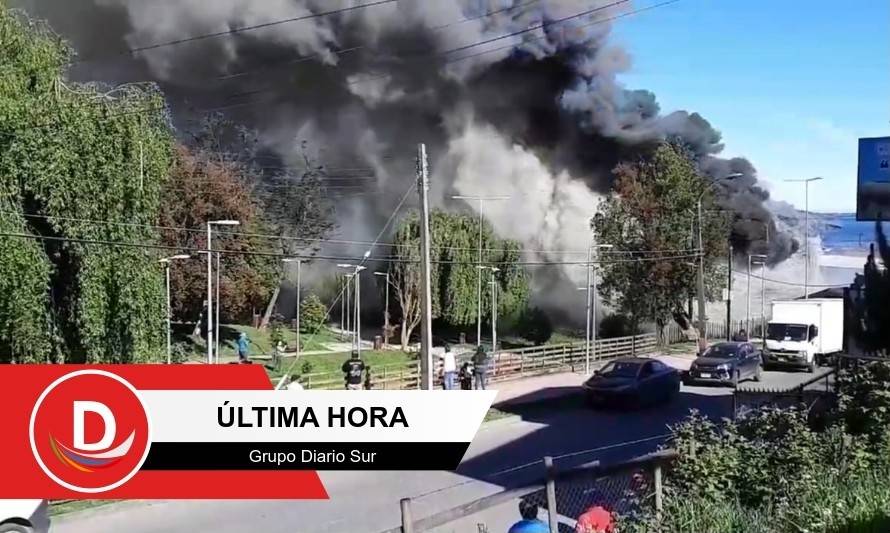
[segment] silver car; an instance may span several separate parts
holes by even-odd
[[[47,500],[6,500],[0,499],[0,533],[48,533],[50,528],[49,505]]]

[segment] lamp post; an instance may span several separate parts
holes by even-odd
[[[341,268],[349,268],[354,270],[351,276],[354,281],[354,319],[353,323],[354,329],[353,341],[355,350],[361,357],[361,345],[360,310],[360,273],[367,268],[361,265],[343,264],[336,265]],[[365,253],[366,258],[370,253]]]
[[[478,262],[477,266],[482,266],[482,260],[483,230],[484,226],[483,209],[483,202],[487,200],[508,200],[511,196],[479,196],[453,195],[451,199],[459,199],[469,201],[475,200],[479,202],[479,230],[478,253]],[[477,347],[481,345],[482,284],[482,272],[480,269],[478,274],[477,303]]]
[[[167,358],[167,364],[172,364],[171,341],[172,316],[171,305],[170,263],[175,260],[183,260],[188,259],[192,256],[184,254],[181,254],[162,259],[158,262],[164,265],[165,271],[167,312],[166,310],[167,334],[166,348]]]
[[[212,299],[213,295],[212,270],[212,226],[238,226],[241,222],[234,220],[213,220],[206,223],[207,231],[207,340],[207,352],[208,364],[213,364],[213,350],[214,346],[213,341],[213,313],[214,309]]]
[[[295,326],[296,332],[296,355],[298,359],[301,351],[301,271],[302,259],[298,258],[286,258],[281,261],[284,263],[296,263],[297,267],[296,294],[296,322]]]
[[[384,346],[388,346],[388,343],[390,328],[389,293],[390,285],[390,275],[388,271],[386,272],[374,272],[374,276],[385,277],[385,298],[384,321]]]
[[[822,180],[822,177],[812,177],[814,178],[784,180],[787,182],[791,182],[804,183],[805,187],[805,271],[804,289],[805,291],[804,299],[808,299],[809,295],[809,291],[808,287],[809,281],[809,265],[810,261],[809,246],[809,235],[808,212],[808,196],[809,184],[812,182]]]
[[[596,260],[599,261],[599,251],[613,248],[612,244],[593,244],[593,236],[588,248],[588,257],[586,267],[587,282],[586,286],[578,290],[586,290],[587,303],[586,301],[585,370],[586,374],[590,375],[590,368],[591,352],[595,358],[595,350],[596,334],[595,330],[596,322],[596,304],[597,282],[595,273],[592,270],[593,258],[592,254],[595,249],[597,253]]]
[[[752,264],[760,265],[761,269],[761,326],[760,335],[762,343],[762,346],[765,350],[765,339],[766,335],[765,328],[765,315],[764,311],[765,291],[765,275],[766,257],[762,255],[763,259],[757,260]]]
[[[746,315],[746,319],[745,323],[747,331],[750,333],[751,327],[750,318],[751,272],[751,267],[755,259],[759,261],[755,264],[759,264],[767,259],[767,255],[758,254],[748,255],[747,276],[747,294]]]
[[[481,269],[489,269],[491,272],[491,280],[489,284],[491,288],[492,302],[491,316],[492,338],[492,352],[496,351],[497,347],[497,282],[494,275],[501,270],[496,267],[478,267]]]
[[[698,267],[698,277],[697,281],[698,289],[699,323],[699,329],[701,338],[706,344],[707,338],[707,320],[705,308],[704,264],[703,224],[702,211],[702,200],[705,194],[714,188],[718,183],[735,179],[744,176],[740,173],[733,173],[707,183],[704,189],[699,195],[697,200],[698,236],[698,251],[699,256]]]

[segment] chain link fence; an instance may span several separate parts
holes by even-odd
[[[425,532],[448,533],[502,533],[523,518],[534,517],[548,525],[551,533],[598,533],[606,523],[614,523],[618,518],[629,519],[657,514],[661,509],[662,495],[661,472],[677,455],[673,450],[664,450],[624,462],[606,465],[595,462],[564,470],[557,469],[550,457],[546,457],[538,464],[545,472],[538,482],[497,492],[447,510],[422,518],[415,516],[416,503],[408,497],[400,502],[401,526],[381,533],[418,533]]]

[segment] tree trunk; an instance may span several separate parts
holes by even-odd
[[[280,283],[275,289],[271,298],[259,327],[260,330],[267,328],[271,318],[271,316],[277,302],[277,299],[280,293]]]
[[[408,348],[408,343],[410,339],[410,331],[406,320],[402,318],[400,331],[401,337],[401,348],[403,352],[407,352]]]

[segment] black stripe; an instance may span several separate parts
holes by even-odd
[[[387,442],[377,443],[274,443],[190,442],[186,443],[156,442],[151,444],[151,448],[142,470],[387,470],[455,470],[469,446],[468,442],[456,443],[436,442],[430,443]],[[284,457],[286,461],[278,464],[277,457]]]

